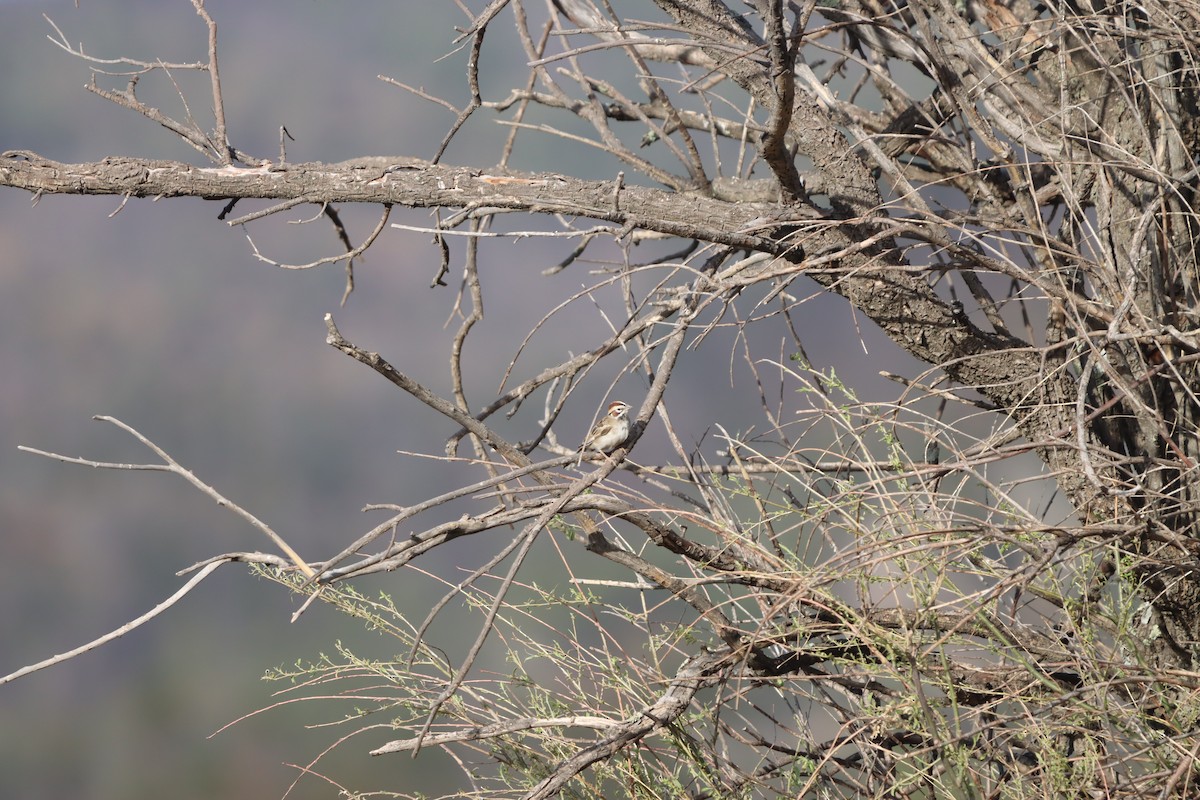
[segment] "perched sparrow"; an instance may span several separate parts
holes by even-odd
[[[628,416],[629,405],[622,401],[615,401],[609,404],[606,415],[599,420],[586,437],[581,447],[581,451],[595,450],[606,454],[617,448],[625,442],[629,435],[630,427]]]

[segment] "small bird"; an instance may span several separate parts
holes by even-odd
[[[580,462],[582,458],[582,452],[593,450],[606,454],[617,448],[627,440],[630,432],[630,426],[628,415],[629,405],[622,401],[614,401],[609,404],[607,412],[595,425],[585,439],[581,447]]]

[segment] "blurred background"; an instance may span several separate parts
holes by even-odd
[[[62,197],[0,192],[0,674],[83,644],[143,613],[183,584],[174,572],[220,552],[271,548],[259,534],[176,477],[157,473],[95,470],[18,452],[18,444],[105,461],[149,462],[154,456],[94,414],[110,414],[140,430],[204,480],[267,522],[310,559],[330,556],[381,518],[360,511],[368,503],[411,503],[446,490],[473,473],[396,451],[439,453],[453,426],[325,344],[324,314],[332,311],[347,339],[381,353],[438,392],[449,388],[448,353],[463,247],[454,245],[449,286],[430,289],[440,256],[425,234],[388,230],[356,270],[356,290],[342,309],[343,267],[286,272],[256,260],[243,232],[218,221],[219,201]],[[284,699],[262,673],[346,644],[365,655],[389,656],[389,644],[317,606],[291,625],[296,598],[236,566],[223,568],[164,616],[97,651],[0,688],[0,796],[25,800],[250,797],[281,797],[304,765],[350,729],[310,727],[339,718],[346,708],[301,702],[250,715]],[[231,139],[243,151],[274,159],[281,125],[289,130],[291,161],[335,161],[361,155],[432,156],[454,115],[376,79],[385,74],[461,105],[467,100],[465,56],[451,41],[465,18],[455,4],[383,1],[210,0],[206,5],[220,26],[221,65]],[[9,2],[0,2],[0,150],[26,149],[65,163],[122,154],[206,163],[168,131],[85,90],[92,67],[48,41],[55,28],[93,57],[190,62],[206,60],[206,30],[187,0]],[[533,241],[492,249],[484,274],[489,313],[467,352],[476,407],[490,400],[522,338],[542,312],[595,278],[568,272],[549,281],[539,273],[562,258],[571,245]],[[820,367],[844,352],[856,356],[838,375],[866,394],[886,388],[876,371],[911,363],[833,297],[810,302],[803,326],[818,333],[808,353]],[[345,743],[318,763],[320,773],[351,785],[437,793],[458,787],[455,769],[442,754],[374,759],[365,752],[391,738],[383,730]],[[747,375],[731,347],[714,360],[682,366],[671,390],[675,423],[697,442],[716,420],[736,430],[739,408],[756,407],[756,396],[732,388]],[[597,342],[607,324],[590,301],[552,320],[523,353],[512,383]],[[341,249],[327,224],[287,225],[318,214],[308,207],[251,229],[260,250],[277,261],[307,262]],[[617,363],[595,372],[559,424],[564,443],[578,441],[608,394],[639,404],[645,380]],[[608,179],[621,167],[602,157],[580,164],[577,150],[551,137],[523,136],[512,165]],[[525,81],[525,60],[506,20],[488,33],[483,87],[496,98]],[[486,110],[455,140],[446,162],[494,165],[508,130]],[[364,591],[386,590],[424,614],[431,585],[407,570],[365,581]],[[206,77],[177,70],[172,74],[206,129],[212,125]],[[139,85],[139,95],[174,115],[183,115],[175,89],[158,76]],[[376,225],[378,209],[340,209],[355,242]],[[306,777],[289,797],[335,797],[336,786]],[[508,422],[513,439],[535,431],[540,404]],[[427,213],[396,211],[393,222],[429,225]],[[767,355],[784,359],[779,332],[766,331]],[[665,437],[651,429],[643,452],[651,455]]]

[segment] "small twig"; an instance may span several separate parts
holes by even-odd
[[[267,208],[258,210],[235,219],[225,221],[230,226],[244,225],[249,222],[264,218],[310,202],[308,198],[290,198]]]
[[[619,724],[610,718],[588,715],[575,715],[566,717],[515,719],[484,726],[469,726],[460,730],[427,735],[424,742],[413,739],[392,741],[372,751],[369,755],[380,755],[417,749],[421,745],[443,745],[455,742],[472,742],[505,736],[522,731],[548,727],[592,728],[606,730]]]
[[[136,73],[127,72],[117,73],[97,69],[101,74],[127,77],[133,74],[145,74],[158,69],[167,69],[206,70],[208,65],[204,62],[180,63],[171,63],[159,61],[149,62],[140,61],[124,57],[105,59],[86,54],[82,49],[73,47],[60,27],[47,15],[43,13],[43,17],[54,30],[58,37],[47,36],[48,40],[64,51],[93,65],[127,66],[135,69]]]
[[[222,559],[210,563],[203,568],[170,597],[146,613],[115,630],[82,646],[37,663],[25,667],[10,674],[0,678],[0,685],[6,684],[24,676],[68,660],[90,651],[121,637],[157,616],[188,594],[193,588],[223,564],[230,563],[231,559]]]
[[[449,130],[445,135],[432,160],[434,164],[439,163],[451,141],[473,113],[482,106],[482,101],[479,83],[479,63],[482,45],[487,28],[486,20],[474,26],[470,54],[467,67],[468,80],[471,96],[469,103],[459,114]],[[507,0],[500,0],[495,6],[501,5]]]
[[[196,12],[204,21],[208,29],[208,71],[210,75],[216,128],[213,146],[222,164],[232,165],[233,153],[228,140],[225,112],[218,65],[217,34],[217,25],[204,7],[205,0],[191,0]]]
[[[247,239],[252,249],[255,258],[272,266],[287,270],[307,270],[320,266],[346,260],[348,272],[347,287],[342,299],[343,306],[353,286],[353,273],[349,271],[351,262],[367,250],[376,240],[385,228],[392,209],[392,204],[384,204],[384,209],[380,219],[375,228],[358,246],[348,248],[347,252],[333,256],[328,256],[303,264],[290,264],[276,261],[262,254],[251,236],[247,233]],[[229,222],[230,225],[235,225],[299,205],[307,201],[290,201],[263,212],[257,212]],[[340,236],[344,245],[349,245],[348,239]]]
[[[20,445],[19,450],[70,463],[99,468],[122,470],[161,471],[176,474],[213,499],[222,507],[228,508],[272,540],[288,557],[295,566],[308,577],[314,576],[314,571],[281,536],[251,513],[222,495],[216,489],[197,478],[194,473],[182,466],[161,448],[131,426],[111,416],[97,415],[93,419],[110,423],[133,436],[142,444],[164,460],[165,464],[135,464],[97,461],[64,455]]]
[[[592,237],[602,234],[616,234],[620,231],[618,227],[603,225],[584,230],[543,231],[531,230],[510,231],[454,230],[444,228],[394,223],[390,226],[396,229],[437,235],[445,237],[454,236],[477,239],[488,238],[511,238],[517,240],[537,238],[547,238],[558,239],[580,237]],[[236,221],[229,224],[237,224]]]
[[[279,155],[278,166],[282,167],[286,165],[286,143],[285,139],[295,141],[294,137],[290,133],[285,126],[280,125],[279,148]]]

